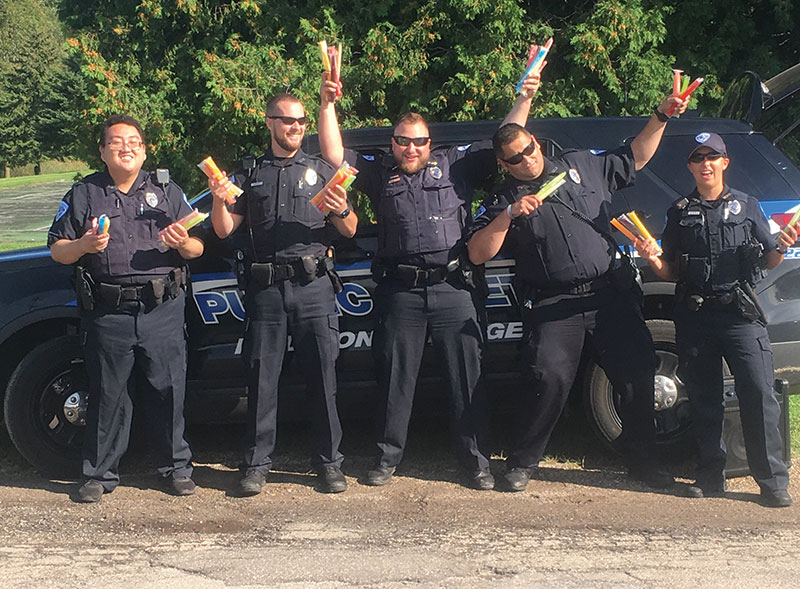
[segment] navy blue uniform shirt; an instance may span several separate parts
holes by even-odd
[[[353,185],[369,197],[377,220],[379,233],[377,259],[385,263],[406,263],[429,267],[444,265],[457,254],[454,250],[462,245],[463,233],[471,218],[471,205],[475,188],[492,179],[498,170],[490,141],[480,141],[466,146],[433,148],[428,164],[414,174],[406,174],[400,169],[391,153],[372,156],[346,149],[344,158],[360,171]]]
[[[48,234],[48,247],[60,239],[75,240],[84,235],[91,227],[92,218],[107,215],[110,222],[108,247],[100,253],[83,255],[80,262],[92,275],[96,281],[123,285],[142,284],[155,276],[163,276],[184,263],[178,252],[161,243],[159,232],[192,211],[181,188],[171,181],[164,186],[156,182],[154,175],[140,170],[138,177],[127,194],[118,190],[107,171],[91,174],[74,186],[63,198]]]
[[[289,263],[305,255],[323,256],[333,236],[323,212],[309,202],[332,177],[335,171],[327,162],[299,150],[292,158],[277,158],[270,151],[256,160],[256,167],[249,176],[245,170],[238,170],[231,179],[245,191],[230,208],[231,212],[245,217],[252,230],[252,242],[248,243],[248,259],[257,262]]]
[[[581,284],[598,277],[608,271],[616,254],[607,240],[588,224],[576,218],[558,199],[585,215],[603,230],[609,231],[609,210],[613,193],[617,190],[633,184],[635,177],[635,161],[629,146],[611,152],[604,152],[596,155],[588,151],[569,151],[554,159],[545,158],[544,170],[539,178],[529,181],[521,181],[511,177],[480,208],[471,228],[472,233],[485,227],[498,215],[505,214],[507,206],[529,194],[535,194],[544,183],[562,172],[566,172],[566,183],[530,215],[513,220],[505,242],[516,261],[516,277],[537,288],[556,288]]]
[[[662,238],[663,258],[667,261],[677,265],[680,255],[688,254],[686,268],[679,281],[684,282],[694,290],[719,293],[728,291],[736,286],[750,271],[744,267],[739,248],[753,239],[762,245],[766,253],[774,248],[777,242],[770,232],[769,224],[756,198],[724,186],[722,196],[715,200],[704,200],[695,189],[690,195],[677,201],[667,212],[667,222]]]

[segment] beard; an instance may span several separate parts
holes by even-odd
[[[275,139],[276,143],[283,149],[290,152],[296,151],[301,147],[304,134],[302,132],[295,134],[288,134],[284,136],[280,136],[276,134]]]
[[[426,166],[429,160],[430,154],[426,155],[428,156],[418,158],[415,162],[409,162],[403,159],[398,160],[397,163],[400,168],[404,173],[409,174],[414,174]]]

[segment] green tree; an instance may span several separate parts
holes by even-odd
[[[45,149],[38,127],[40,115],[46,116],[48,111],[44,104],[57,76],[62,54],[62,41],[59,23],[55,12],[50,3],[39,0],[0,0],[0,161],[7,167],[40,161]]]

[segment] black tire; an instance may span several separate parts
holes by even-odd
[[[658,398],[659,383],[668,386],[675,386],[675,395],[668,395],[669,402],[656,403],[656,443],[660,454],[675,460],[684,460],[690,456],[693,446],[689,405],[684,388],[676,374],[678,363],[674,324],[667,320],[648,320],[647,325],[652,335],[659,362],[656,369],[656,386]],[[621,433],[622,427],[618,409],[618,399],[614,393],[610,382],[602,369],[595,363],[591,361],[586,372],[586,380],[584,388],[584,409],[593,428],[601,439],[616,450],[614,443]]]
[[[84,427],[70,422],[64,414],[64,401],[75,392],[87,393],[87,381],[77,336],[62,336],[39,345],[24,357],[11,376],[5,394],[5,422],[10,437],[20,454],[42,473],[54,477],[77,478],[80,473],[80,454]]]

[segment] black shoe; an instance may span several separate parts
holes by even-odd
[[[638,466],[629,468],[628,473],[628,477],[635,481],[641,482],[652,488],[659,489],[667,489],[671,487],[675,484],[675,480],[673,476],[660,468],[650,465]]]
[[[100,501],[105,491],[105,490],[101,483],[96,480],[91,479],[84,482],[77,492],[77,501],[83,503],[95,503]]]
[[[391,479],[395,471],[396,467],[392,466],[385,466],[379,464],[373,469],[369,471],[366,476],[365,483],[371,486],[382,486],[387,484]]]
[[[506,486],[508,490],[516,492],[524,491],[533,474],[533,468],[514,467],[505,474]]]
[[[770,491],[763,489],[761,491],[761,501],[764,506],[776,508],[788,507],[792,505],[792,499],[787,490]]]
[[[467,478],[468,478],[467,485],[471,488],[479,490],[493,490],[495,485],[495,480],[488,468],[483,470],[480,470],[469,472]]]
[[[188,496],[194,494],[196,489],[196,485],[190,477],[186,476],[185,477],[173,478],[169,479],[168,488],[169,492],[177,496]]]
[[[327,493],[339,493],[345,491],[347,488],[347,483],[344,475],[339,467],[335,465],[324,465],[318,468],[318,475],[321,485],[323,491]]]
[[[693,498],[716,498],[725,497],[725,495],[727,484],[723,482],[722,486],[716,485],[703,485],[697,482],[688,486],[686,490],[687,496]]]
[[[254,496],[260,493],[266,481],[266,475],[258,471],[248,471],[238,484],[237,491],[239,496]]]

